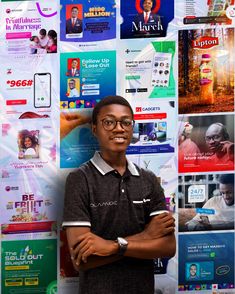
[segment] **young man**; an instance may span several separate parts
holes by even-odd
[[[75,6],[71,8],[71,18],[67,19],[66,22],[66,34],[78,34],[82,32],[82,20],[78,18],[78,12],[79,12],[77,7]]]
[[[154,278],[153,257],[172,257],[175,253],[174,220],[172,216],[166,212],[164,195],[155,175],[150,171],[139,168],[126,158],[126,150],[130,143],[132,136],[134,123],[132,109],[129,103],[123,98],[119,96],[108,96],[101,100],[94,108],[92,118],[92,130],[99,143],[100,149],[89,162],[85,163],[76,171],[69,174],[66,184],[64,215],[63,226],[66,230],[72,260],[75,268],[79,270],[79,293],[114,294],[126,293],[131,294],[154,293]]]

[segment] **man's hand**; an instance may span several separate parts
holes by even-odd
[[[81,262],[87,263],[87,258],[92,255],[101,256],[109,256],[117,253],[118,251],[118,244],[115,242],[110,240],[106,240],[90,232],[81,235],[77,237],[77,243],[72,250],[72,258],[77,260],[76,261],[76,265],[79,266]]]
[[[160,238],[172,233],[175,231],[175,220],[172,215],[171,213],[165,212],[153,217],[150,222],[146,225],[144,231],[138,234],[131,236],[127,237],[128,240],[147,240]]]
[[[62,139],[67,135],[76,127],[83,124],[88,123],[91,121],[91,118],[88,116],[81,115],[80,113],[76,112],[72,112],[70,113],[66,112],[62,112],[60,115],[60,138]]]
[[[234,143],[229,141],[221,141],[220,144],[222,145],[222,149],[221,151],[227,154],[228,154],[228,155],[230,159],[230,160],[234,160]]]

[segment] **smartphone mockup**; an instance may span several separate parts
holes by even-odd
[[[34,76],[34,107],[37,108],[47,108],[51,106],[51,74],[49,73],[35,73]]]

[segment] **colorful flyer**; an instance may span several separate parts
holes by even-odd
[[[234,289],[234,233],[222,233],[216,234],[208,233],[206,234],[194,234],[180,235],[179,238],[179,291],[187,291],[223,289]]]
[[[127,98],[139,99],[152,98],[175,98],[176,93],[175,86],[174,70],[175,66],[175,52],[176,48],[175,41],[150,42],[146,41],[141,42],[134,40],[129,44],[123,43],[118,56],[118,60],[120,60],[120,77],[121,75],[120,86],[122,95]]]
[[[57,239],[52,239],[50,240],[31,240],[9,241],[2,241],[2,253],[1,257],[2,263],[1,271],[2,277],[2,292],[8,294],[15,292],[16,293],[57,293]]]
[[[56,221],[57,217],[56,212],[56,191],[55,186],[49,185],[47,181],[39,178],[37,180],[29,178],[26,175],[22,180],[17,182],[8,179],[4,179],[4,184],[0,184],[0,200],[2,211],[0,218],[1,228],[2,235],[15,234],[24,234],[38,232],[48,232],[56,230]]]
[[[180,118],[178,135],[179,145],[178,150],[179,172],[184,173],[216,171],[227,171],[234,170],[234,115],[230,114],[225,115],[217,115],[195,116],[185,116]]]
[[[60,0],[61,8],[60,16],[61,20],[60,29],[61,41],[78,42],[85,42],[100,41],[112,39],[116,38],[116,4],[114,0],[109,1],[107,0],[96,0],[92,2],[88,0],[84,1],[76,0],[78,1],[68,0]]]
[[[196,30],[187,30],[179,31],[179,112],[182,114],[189,113],[231,112],[234,111],[234,60],[233,56],[234,52],[234,28],[217,28],[212,29]]]
[[[204,24],[231,24],[235,16],[234,9],[235,8],[234,4],[235,4],[234,0],[197,0],[193,1],[189,0],[184,0],[182,7],[184,7],[183,12],[184,13],[183,18],[183,23],[186,25],[191,24],[195,25]]]
[[[196,175],[185,175],[179,176],[178,200],[179,206],[179,232],[196,231],[227,230],[234,230],[234,174],[198,174]]]
[[[91,108],[104,97],[108,95],[116,95],[116,56],[115,51],[104,51],[100,52],[67,53],[61,54],[61,68],[60,72],[61,82],[60,95],[61,99],[60,106],[61,109],[76,109]]]
[[[91,127],[90,123],[91,119],[91,109],[80,109],[73,111],[74,110],[65,111],[61,112],[60,117],[60,168],[77,168],[83,163],[87,161],[92,157],[94,153],[98,148],[98,144],[96,139],[93,135],[91,131]]]
[[[0,50],[11,56],[23,56],[32,55],[32,57],[36,55],[51,53],[57,53],[57,30],[58,16],[57,9],[58,7],[56,2],[42,0],[41,2],[28,1],[26,6],[24,2],[20,3],[1,3],[1,17],[3,25],[3,29],[0,34],[1,39],[5,40],[5,44]]]
[[[46,118],[51,117],[51,109],[58,103],[57,99],[58,95],[59,79],[58,70],[58,61],[54,58],[50,58],[50,55],[41,55],[35,59],[28,56],[23,63],[16,58],[8,59],[4,56],[0,56],[1,67],[2,65],[1,78],[1,93],[0,102],[2,99],[2,106],[1,110],[2,114],[9,119],[42,118]]]
[[[39,171],[49,168],[54,168],[56,161],[56,148],[55,137],[51,121],[47,119],[37,119],[39,120],[31,119],[24,119],[22,120],[14,121],[10,123],[1,123],[1,141],[0,152],[1,172],[3,177],[3,171],[11,173],[12,170],[20,172],[22,170],[35,170]]]
[[[163,153],[171,153],[175,150],[174,146],[175,140],[175,127],[172,119],[176,116],[175,101],[165,102],[162,101],[157,103],[153,100],[150,100],[144,104],[144,106],[140,103],[136,103],[131,106],[133,106],[135,123],[133,133],[133,137],[130,145],[127,150],[127,154],[140,154]]]
[[[174,16],[174,0],[162,1],[141,0],[129,1],[121,0],[121,14],[123,21],[120,28],[121,34],[121,39],[140,38],[165,37],[167,33],[168,24],[173,20]]]

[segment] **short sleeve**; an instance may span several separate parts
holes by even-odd
[[[150,216],[154,216],[164,212],[167,212],[166,203],[164,192],[163,188],[161,186],[158,181],[156,176],[154,173],[150,172],[150,174],[152,185],[152,191],[150,205]]]
[[[87,181],[85,176],[81,170],[78,170],[69,174],[66,180],[65,191],[64,207],[64,211],[62,227],[73,226],[91,226],[89,208],[89,199],[88,186]]]

